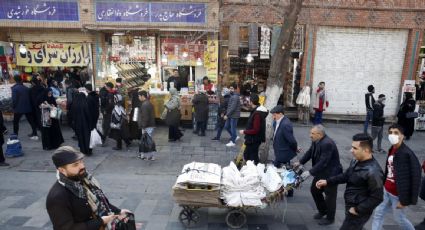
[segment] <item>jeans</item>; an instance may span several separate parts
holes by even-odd
[[[352,206],[347,206],[346,209],[345,218],[343,223],[341,227],[340,226],[340,230],[362,230],[364,225],[366,224],[369,219],[371,215],[372,214],[360,215],[354,215],[348,212],[348,211],[351,207]]]
[[[382,227],[384,219],[384,215],[390,211],[391,209],[392,211],[394,220],[397,222],[401,229],[406,230],[413,230],[415,229],[411,223],[407,218],[405,212],[405,208],[401,209],[396,209],[398,201],[399,203],[399,199],[398,197],[391,194],[384,189],[384,197],[383,201],[375,210],[375,211],[372,224],[372,230],[378,230],[382,229]]]
[[[383,126],[372,126],[372,137],[374,141],[377,137],[378,138],[377,143],[377,148],[378,150],[382,150],[381,146],[383,135]]]
[[[28,113],[24,114],[20,113],[14,113],[13,122],[13,129],[15,134],[18,135],[19,129],[19,123],[22,116],[25,115],[26,118],[31,127],[32,131],[32,136],[36,136],[37,134],[37,130],[36,132],[37,127],[35,119],[33,115],[33,113]]]
[[[316,186],[316,182],[321,178],[314,178],[311,185],[311,193],[317,208],[320,214],[328,216],[327,217],[327,219],[333,221],[335,217],[336,208],[337,190],[337,185],[333,186],[327,186],[322,189],[318,189]],[[325,196],[323,194],[324,192]]]
[[[373,110],[367,110],[366,117],[366,119],[364,123],[364,133],[366,133],[367,134],[369,123],[371,120],[373,116]]]
[[[155,128],[153,127],[148,127],[143,129],[152,139],[153,137],[153,133]],[[145,157],[150,158],[154,157],[154,153],[156,152],[149,152],[147,153],[143,153]]]
[[[323,111],[317,111],[316,109],[314,118],[313,123],[315,125],[322,124],[322,119]]]
[[[237,132],[236,130],[237,126],[238,118],[228,118],[226,121],[225,126],[224,128],[228,131],[231,136],[231,140],[234,144],[236,142]]]

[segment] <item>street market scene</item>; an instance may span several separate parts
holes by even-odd
[[[87,230],[258,229],[425,230],[425,2],[411,0],[355,1],[317,0],[169,0],[165,1],[129,0],[0,0],[0,199],[0,230]]]

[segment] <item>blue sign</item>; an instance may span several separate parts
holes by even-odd
[[[77,1],[48,1],[26,0],[1,0],[0,9],[0,20],[19,20],[42,21],[70,21],[74,22],[79,21],[79,7]]]
[[[169,22],[180,23],[206,23],[206,4],[202,3],[181,3],[155,2],[151,3],[143,2],[96,2],[96,21],[101,22],[146,22],[165,23]]]

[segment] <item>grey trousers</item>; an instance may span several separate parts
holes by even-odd
[[[378,150],[382,150],[381,146],[383,135],[383,126],[372,126],[372,137],[374,141],[377,137],[378,138],[377,143],[377,148]]]

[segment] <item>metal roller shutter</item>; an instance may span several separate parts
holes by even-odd
[[[326,82],[326,87],[328,94],[328,98],[330,105],[326,112],[328,114],[351,115],[362,115],[366,114],[365,108],[364,95],[367,90],[367,86],[371,84],[375,86],[376,91],[375,98],[382,93],[387,96],[385,112],[385,116],[395,115],[397,110],[402,72],[408,35],[408,30],[367,29],[334,27],[318,27],[316,49],[314,64],[314,74],[313,87],[317,86],[320,81]]]

